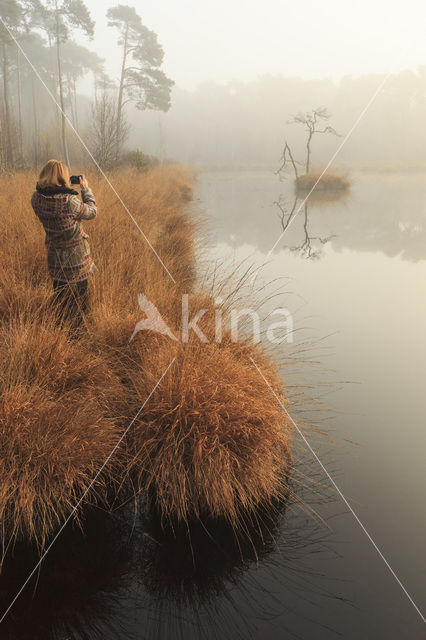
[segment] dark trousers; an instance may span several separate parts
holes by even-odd
[[[88,286],[88,279],[77,282],[71,283],[59,281],[53,279],[54,298],[55,302],[60,310],[62,317],[70,321],[73,326],[79,326],[82,321],[82,317],[87,308],[88,296],[87,292]]]

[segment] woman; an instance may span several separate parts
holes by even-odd
[[[53,281],[53,287],[62,309],[72,320],[74,325],[79,325],[87,305],[87,289],[89,275],[97,270],[90,253],[88,238],[82,227],[81,221],[95,218],[97,214],[96,202],[84,175],[79,176],[83,203],[78,196],[78,192],[71,188],[69,171],[66,165],[52,158],[42,169],[31,202],[33,209],[43,225],[46,235],[45,240],[49,273]]]

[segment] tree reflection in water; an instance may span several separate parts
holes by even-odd
[[[286,200],[280,196],[278,200],[274,202],[279,211],[279,217],[283,234],[283,236],[296,217],[302,218],[304,235],[303,239],[299,244],[288,246],[289,250],[300,255],[301,257],[315,260],[321,258],[321,245],[324,245],[337,236],[333,234],[327,236],[311,235],[309,228],[309,200],[314,196],[315,192],[313,192],[310,197],[299,204],[298,196],[296,195],[291,207],[288,206]],[[320,201],[324,201],[324,196],[322,193]]]

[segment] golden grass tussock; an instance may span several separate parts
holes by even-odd
[[[47,320],[30,322],[16,317],[0,332],[1,377],[0,434],[1,481],[0,486],[0,520],[3,540],[15,535],[27,536],[43,544],[46,536],[72,509],[89,485],[119,437],[119,402],[121,398],[121,386],[118,378],[103,359],[94,354],[84,338],[78,343],[69,339],[66,331]],[[105,476],[101,476],[92,488],[91,498],[105,490]]]
[[[177,343],[172,353],[166,338],[159,338],[157,350],[141,351],[141,366],[133,381],[136,392],[139,387],[138,401],[141,405],[148,389],[153,387],[173,357],[170,373],[140,413],[129,435],[129,469],[136,477],[135,484],[145,496],[152,490],[163,516],[176,516],[183,520],[192,515],[208,514],[237,522],[239,516],[263,502],[282,497],[285,492],[285,477],[290,461],[290,430],[282,409],[273,397],[250,359],[252,356],[276,392],[283,398],[282,385],[276,370],[251,343],[237,344],[228,340],[220,345],[215,343],[205,344],[195,339],[184,345]]]
[[[336,174],[326,173],[320,178],[322,171],[318,171],[298,176],[295,182],[296,194],[307,194],[315,187],[312,196],[316,195],[319,197],[331,197],[336,194],[340,196],[350,190],[351,183],[347,176],[338,175]]]
[[[144,174],[126,170],[114,172],[110,177],[128,212],[103,178],[88,176],[99,207],[97,220],[85,224],[98,272],[90,283],[90,305],[82,327],[75,333],[55,316],[44,252],[44,233],[29,204],[36,177],[28,173],[0,180],[1,233],[0,278],[0,353],[2,362],[0,416],[0,523],[7,536],[23,534],[42,543],[55,526],[68,515],[126,428],[138,414],[122,444],[91,491],[90,500],[102,495],[113,480],[131,488],[142,497],[155,495],[162,515],[184,518],[205,512],[237,522],[239,513],[285,495],[285,478],[291,460],[289,424],[283,411],[252,363],[254,359],[283,403],[287,402],[277,366],[261,349],[245,340],[233,342],[226,321],[221,342],[214,342],[214,303],[211,292],[196,291],[197,245],[203,221],[189,202],[195,173],[185,166],[160,166]],[[138,295],[143,293],[158,309],[178,340],[150,331],[142,331],[129,341],[137,322],[145,316],[138,305]],[[198,324],[210,341],[206,345],[192,332],[187,343],[181,340],[182,294],[189,293],[191,308],[210,310]],[[153,389],[169,365],[170,369],[153,394]]]

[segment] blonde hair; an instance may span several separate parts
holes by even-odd
[[[63,163],[54,159],[51,159],[45,164],[40,173],[37,185],[41,188],[52,186],[70,186],[70,176],[68,167]]]

